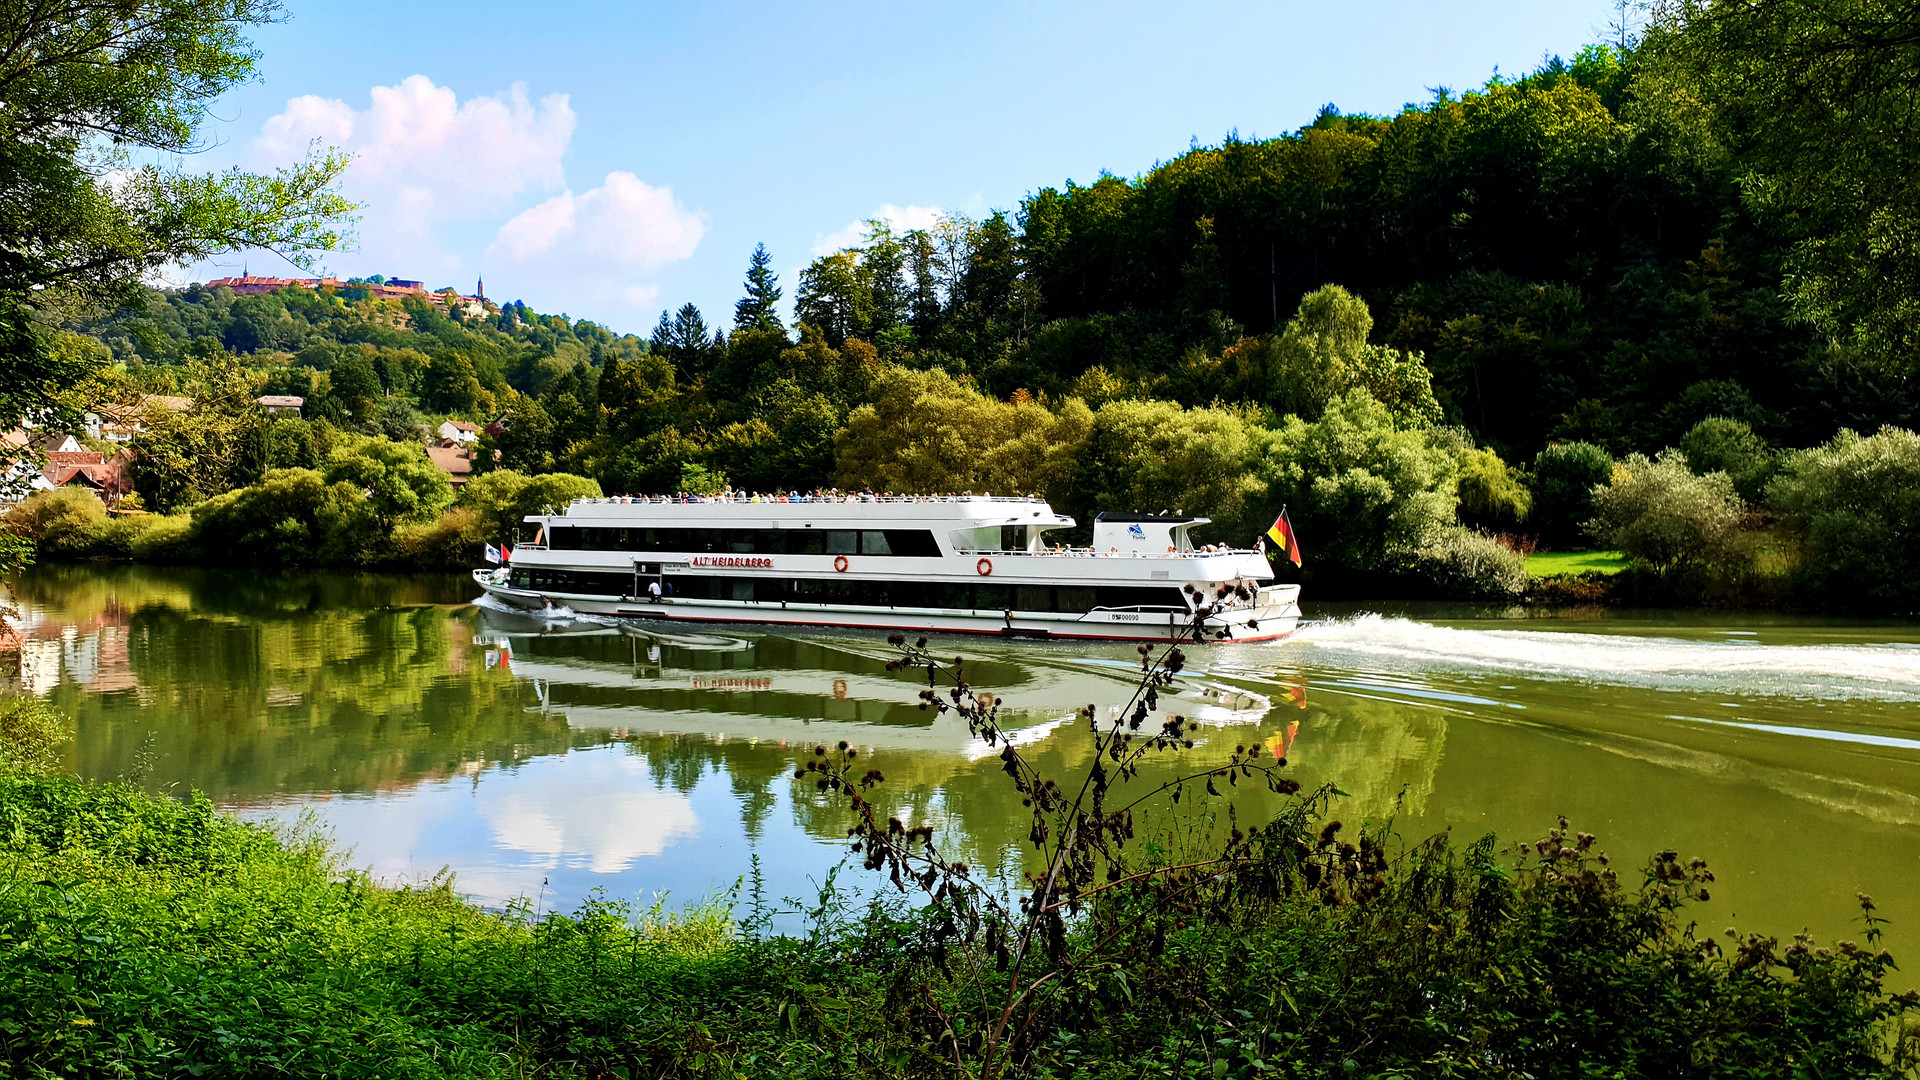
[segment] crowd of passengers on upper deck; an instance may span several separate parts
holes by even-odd
[[[858,492],[845,492],[838,489],[818,489],[805,494],[798,491],[763,493],[729,488],[718,494],[697,494],[684,492],[674,495],[624,495],[589,501],[616,503],[708,504],[713,503],[843,503],[878,502],[942,503],[978,499],[1022,499],[1038,501],[1038,496],[995,496],[987,492],[977,496],[972,492],[911,495],[897,495],[891,492],[876,493],[870,489]]]

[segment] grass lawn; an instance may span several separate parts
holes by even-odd
[[[1626,569],[1627,559],[1618,551],[1576,551],[1572,552],[1538,552],[1527,557],[1526,566],[1528,573],[1536,577],[1545,577],[1589,573],[1614,574]]]

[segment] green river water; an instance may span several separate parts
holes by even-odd
[[[597,620],[540,622],[475,606],[465,579],[43,565],[15,581],[22,645],[4,667],[6,687],[46,696],[78,719],[70,765],[89,779],[136,775],[156,791],[200,790],[244,817],[318,821],[358,865],[395,884],[453,870],[459,890],[492,905],[524,896],[565,909],[597,888],[614,897],[687,903],[733,886],[758,858],[770,897],[808,895],[844,853],[844,817],[790,776],[815,743],[854,742],[888,775],[885,791],[911,823],[933,823],[989,868],[1019,860],[1020,808],[991,756],[958,723],[915,708],[916,678],[884,670],[889,650],[879,634],[731,629],[661,637]],[[1348,823],[1395,813],[1400,834],[1533,840],[1563,813],[1626,867],[1667,846],[1708,859],[1719,879],[1701,925],[1857,938],[1856,892],[1872,893],[1892,922],[1891,947],[1920,943],[1920,626],[1702,613],[1542,613],[1313,605],[1307,626],[1287,643],[1196,648],[1174,710],[1204,721],[1197,760],[1253,742],[1284,750],[1303,785],[1334,781],[1347,793],[1334,813]],[[1062,770],[1084,763],[1085,730],[1065,721],[1079,705],[1123,702],[1136,661],[1132,647],[953,638],[935,648],[966,655],[975,680],[1007,699],[1031,751]],[[1238,793],[1242,820],[1261,811],[1260,796]],[[1191,813],[1218,813],[1225,801],[1202,800]],[[856,864],[840,881],[870,888]]]

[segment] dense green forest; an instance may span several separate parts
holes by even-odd
[[[1212,515],[1220,538],[1244,542],[1286,505],[1302,528],[1322,580],[1425,581],[1454,594],[1515,595],[1526,586],[1514,549],[1609,545],[1661,580],[1689,578],[1691,594],[1774,602],[1793,580],[1867,573],[1868,606],[1907,605],[1911,533],[1903,498],[1862,509],[1853,495],[1920,477],[1901,429],[1914,423],[1913,342],[1887,282],[1906,272],[1879,207],[1902,200],[1911,140],[1868,140],[1846,168],[1805,166],[1786,135],[1752,118],[1810,96],[1874,116],[1901,108],[1879,85],[1834,74],[1905,62],[1898,43],[1844,12],[1808,21],[1790,4],[1734,9],[1677,2],[1660,10],[1641,36],[1376,118],[1329,107],[1291,135],[1197,147],[1138,176],[1039,188],[1012,210],[901,233],[876,220],[862,245],[815,259],[798,277],[790,325],[766,250],[755,250],[731,322],[716,326],[693,304],[665,313],[646,339],[512,305],[481,318],[446,314],[427,304],[297,290],[248,297],[198,286],[67,324],[65,348],[111,364],[101,392],[192,391],[233,356],[260,390],[308,397],[306,421],[277,421],[246,469],[321,468],[339,437],[418,438],[434,416],[496,421],[477,468],[587,476],[607,491],[851,489],[1040,491],[1083,520],[1097,509],[1180,509]],[[151,507],[172,511],[251,479],[237,473]],[[1637,497],[1595,502],[1597,489],[1641,481]],[[1839,196],[1874,179],[1850,218]]]

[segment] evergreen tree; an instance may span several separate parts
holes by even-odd
[[[776,276],[770,269],[771,257],[763,243],[756,245],[745,280],[746,294],[736,305],[735,329],[740,330],[769,329],[785,332],[777,310],[777,305],[782,296]]]
[[[697,378],[711,369],[714,349],[713,339],[697,305],[687,303],[670,316],[664,310],[650,340],[651,350],[671,363],[680,375],[687,378]]]

